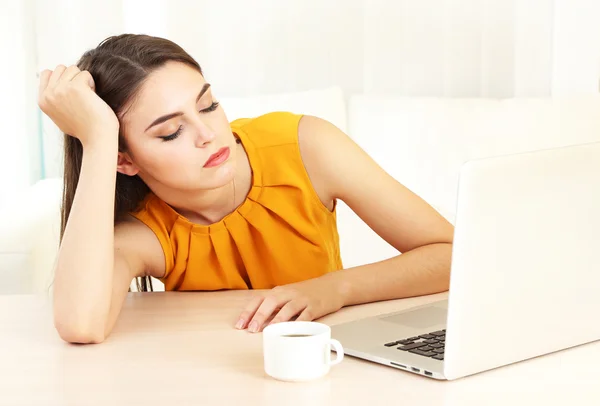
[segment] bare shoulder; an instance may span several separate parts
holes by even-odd
[[[333,207],[333,200],[337,197],[331,187],[332,183],[331,181],[332,157],[327,158],[327,154],[337,154],[337,149],[344,141],[345,134],[331,123],[327,121],[314,116],[305,115],[300,118],[298,129],[298,141],[302,159],[307,172],[314,188],[323,204],[331,210]]]
[[[338,199],[345,200],[344,186],[354,184],[351,180],[356,172],[360,173],[362,167],[370,158],[348,135],[332,123],[319,117],[304,115],[300,120],[298,130],[298,140],[302,158],[308,173],[315,189],[326,206],[331,207],[329,203],[333,204],[333,200]]]
[[[308,173],[322,200],[339,199],[346,203],[353,211],[381,237],[401,252],[405,252],[420,246],[436,243],[451,243],[453,238],[453,226],[423,199],[404,186],[388,173],[354,141],[337,127],[325,120],[316,117],[304,116],[300,121],[298,133],[300,149]]]
[[[162,277],[165,273],[165,259],[163,250],[158,239],[151,229],[137,219],[129,215],[115,225],[115,257],[119,256],[126,260],[133,273],[132,277],[143,276],[152,276],[157,278]]]

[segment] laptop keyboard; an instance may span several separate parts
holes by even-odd
[[[445,339],[446,329],[442,330],[436,331],[430,333],[391,342],[384,344],[387,347],[395,347],[399,350],[405,351],[427,357],[430,357],[437,360],[444,360]]]

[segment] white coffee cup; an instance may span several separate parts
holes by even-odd
[[[307,381],[319,378],[327,374],[332,366],[338,364],[343,360],[344,352],[340,342],[331,338],[331,330],[329,326],[316,322],[295,321],[278,323],[267,326],[263,331],[263,347],[265,372],[270,376],[276,379],[286,381]],[[332,346],[337,354],[336,359],[332,361],[331,350]]]

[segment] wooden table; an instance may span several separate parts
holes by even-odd
[[[232,326],[244,305],[258,291],[229,291],[204,293],[130,293],[112,335],[101,345],[70,345],[60,340],[52,325],[50,301],[47,297],[23,296],[0,296],[0,405],[233,405],[235,401],[247,405],[354,405],[373,404],[426,406],[435,405],[600,405],[600,343],[589,344],[451,382],[433,380],[348,356],[323,379],[307,383],[290,383],[275,381],[264,374],[262,354],[262,335],[235,330]],[[443,294],[345,308],[320,320],[330,325],[370,315],[399,310],[447,297]]]

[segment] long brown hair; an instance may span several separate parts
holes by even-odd
[[[182,62],[196,69],[202,74],[201,67],[189,54],[176,44],[166,39],[144,35],[124,34],[117,36],[112,36],[104,40],[95,48],[84,53],[77,63],[79,69],[88,71],[94,79],[96,94],[110,106],[120,120],[125,108],[136,95],[149,74],[169,61]],[[60,240],[62,240],[73,202],[81,170],[83,150],[81,142],[77,138],[64,134],[64,185],[61,212],[61,227]],[[129,212],[135,210],[150,190],[139,176],[129,176],[117,173],[115,196],[115,224]],[[143,291],[153,290],[150,278],[145,277],[136,279],[138,290]],[[120,129],[119,134],[119,152],[126,152],[128,146]]]

